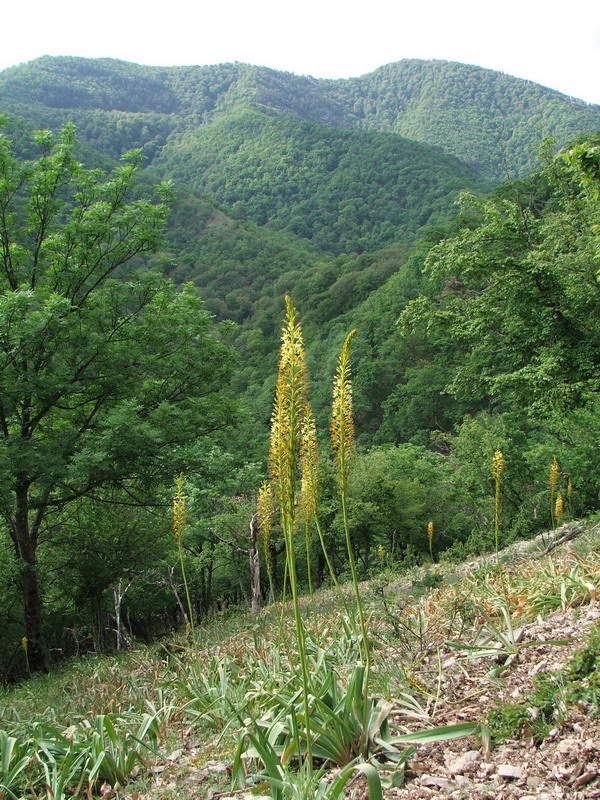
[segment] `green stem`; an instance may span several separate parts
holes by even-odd
[[[345,597],[337,578],[327,550],[322,531],[318,518],[315,518],[316,527],[322,550],[328,569],[331,578],[337,592],[339,598],[352,628],[356,634],[355,622],[351,614]]]
[[[501,507],[501,478],[499,474],[495,481],[495,538],[496,560],[498,563],[499,555],[499,537],[500,529]]]
[[[295,558],[294,541],[294,521],[293,508],[283,515],[282,524],[286,549],[286,560],[292,597],[292,603],[295,623],[299,657],[301,670],[306,730],[307,752],[307,763],[309,772],[312,777],[312,744],[310,726],[310,708],[309,697],[311,689],[311,684],[306,647],[305,631],[300,609]],[[292,497],[292,506],[294,501]]]
[[[310,549],[310,522],[306,522],[305,539],[305,546],[307,570],[308,587],[311,606],[313,612],[313,616],[316,616],[316,609],[314,596],[312,583]]]
[[[184,585],[189,615],[189,622],[192,644],[195,644],[195,633],[194,618],[188,584],[183,557],[183,549],[182,544],[180,541],[178,544],[180,563]]]
[[[365,661],[365,677],[364,681],[365,695],[368,695],[368,689],[371,663],[370,650],[361,597],[353,547],[350,537],[349,526],[347,511],[347,505],[345,481],[340,481],[340,491],[342,510],[343,522],[350,566],[355,597],[360,629],[362,638],[362,649]]]

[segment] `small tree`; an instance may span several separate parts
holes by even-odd
[[[132,182],[140,167],[140,154],[131,152],[111,175],[85,168],[74,158],[75,138],[73,126],[67,125],[57,137],[45,130],[35,135],[41,157],[26,163],[18,158],[8,137],[0,134],[0,476],[0,503],[19,564],[30,669],[45,670],[40,577],[37,568],[37,549],[67,504],[82,497],[102,498],[106,486],[124,490],[124,502],[135,504],[154,494],[160,482],[199,457],[198,439],[224,425],[228,419],[228,405],[220,393],[231,364],[231,350],[222,343],[192,289],[178,293],[163,278],[147,271],[119,278],[117,271],[137,256],[157,250],[168,211],[170,186],[158,186],[158,200],[132,199]]]

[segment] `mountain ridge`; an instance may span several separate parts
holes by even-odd
[[[165,141],[170,133],[210,122],[214,116],[249,103],[270,114],[287,114],[334,127],[357,128],[396,133],[440,148],[475,167],[484,176],[496,181],[528,173],[535,166],[537,141],[543,136],[555,137],[560,145],[569,138],[600,128],[600,107],[526,80],[481,67],[442,60],[402,59],[355,78],[315,78],[237,62],[203,66],[150,67],[116,59],[94,59],[44,56],[33,61],[0,71],[0,105],[15,113],[34,112],[43,122],[54,114],[58,118],[68,118],[68,111],[78,114],[96,112],[153,115],[144,123],[157,126]],[[176,123],[164,124],[169,115],[177,115]]]

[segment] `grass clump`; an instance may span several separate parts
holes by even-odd
[[[309,403],[305,355],[301,328],[296,310],[288,296],[286,300],[287,315],[283,328],[277,385],[272,417],[269,468],[273,505],[278,507],[285,547],[287,580],[290,587],[296,641],[287,643],[290,680],[269,693],[259,692],[266,706],[257,705],[257,698],[243,710],[232,709],[242,724],[233,771],[236,783],[244,786],[249,766],[253,761],[259,762],[258,779],[267,781],[273,800],[293,794],[300,781],[320,796],[336,797],[341,793],[350,773],[342,773],[345,779],[323,784],[320,779],[322,764],[354,769],[356,759],[368,759],[373,752],[382,749],[391,704],[376,703],[369,695],[370,652],[346,510],[348,477],[354,440],[349,350],[354,331],[345,340],[334,382],[331,430],[333,451],[337,469],[342,510],[360,634],[356,631],[352,616],[346,624],[347,633],[355,640],[360,656],[347,681],[330,669],[319,636],[313,643],[308,635],[299,595],[296,555],[296,535],[299,522],[303,522],[310,593],[310,531],[314,521],[322,544],[323,540],[318,523],[318,457],[316,432]],[[382,793],[377,774],[368,771],[374,796]],[[335,584],[339,590],[325,546],[323,551]],[[262,507],[267,490],[264,485],[261,494]],[[293,647],[295,656],[288,654]]]

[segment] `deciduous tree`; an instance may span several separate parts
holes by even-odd
[[[0,494],[0,506],[13,542],[20,573],[31,670],[45,669],[41,587],[36,551],[68,503],[83,497],[100,498],[105,487],[118,487],[132,504],[198,456],[197,440],[227,423],[230,408],[221,391],[232,357],[192,289],[178,292],[160,276],[147,271],[134,275],[131,271],[140,255],[157,250],[172,191],[168,185],[157,186],[158,200],[134,199],[133,182],[140,165],[139,153],[129,153],[111,175],[84,168],[75,157],[75,130],[68,124],[57,137],[46,130],[35,135],[40,155],[35,161],[20,161],[8,137],[0,136]]]

